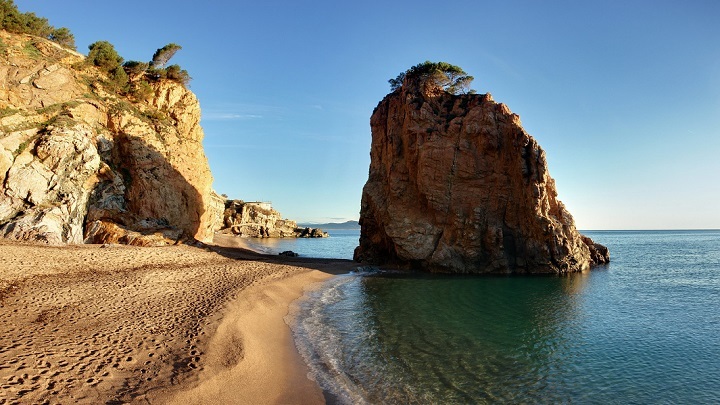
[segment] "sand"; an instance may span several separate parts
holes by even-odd
[[[151,248],[87,245],[58,247],[0,241],[0,403],[94,403],[271,404],[306,404],[324,403],[322,391],[307,376],[308,371],[294,346],[289,328],[283,319],[291,302],[302,295],[303,290],[336,274],[348,272],[355,267],[351,261],[270,257],[237,248],[243,244],[234,237],[220,237],[217,242],[230,247],[213,246],[208,248],[181,246]]]

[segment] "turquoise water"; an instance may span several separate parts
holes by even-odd
[[[358,246],[359,236],[359,230],[329,230],[329,238],[266,238],[262,239],[248,238],[244,240],[255,250],[269,254],[277,254],[284,251],[290,250],[304,257],[327,258],[336,258],[352,260],[355,247]]]
[[[720,403],[720,231],[605,231],[585,233],[610,248],[613,263],[588,273],[561,277],[457,277],[384,273],[338,276],[297,302],[293,331],[297,346],[320,385],[339,403],[662,403]]]

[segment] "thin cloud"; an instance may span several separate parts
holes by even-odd
[[[260,119],[264,116],[257,114],[245,114],[237,113],[215,112],[210,112],[206,113],[203,113],[202,118],[203,120],[212,121],[242,120],[247,120]]]
[[[239,103],[220,103],[203,109],[202,119],[208,121],[231,121],[254,120],[265,119],[269,117],[274,117],[278,116],[281,109],[275,106],[259,104]]]
[[[206,149],[242,149],[263,150],[273,150],[274,148],[270,146],[257,145],[241,144],[208,144],[203,146]]]

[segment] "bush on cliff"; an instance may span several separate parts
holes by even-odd
[[[136,76],[144,75],[147,71],[149,67],[149,63],[136,61],[128,61],[123,64],[123,66],[127,74],[133,78],[138,77]]]
[[[64,47],[71,49],[76,49],[75,40],[74,36],[68,28],[63,27],[56,29],[50,34],[48,38]]]
[[[190,82],[191,78],[186,70],[181,69],[179,65],[175,64],[167,67],[166,70],[168,79],[173,80],[186,86]]]
[[[457,94],[474,93],[474,90],[470,89],[470,85],[474,78],[466,73],[461,67],[444,62],[435,62],[425,61],[399,74],[396,78],[388,80],[392,91],[399,89],[406,80],[416,80],[423,84],[429,84],[440,88],[452,94]]]
[[[167,64],[170,59],[174,56],[176,52],[183,48],[179,45],[174,43],[170,43],[161,48],[157,49],[152,58],[150,65],[155,68],[161,68]]]
[[[0,0],[0,28],[12,33],[27,34],[33,35],[49,39],[67,48],[75,49],[74,37],[67,28],[56,28],[49,24],[47,18],[37,17],[33,12],[21,13],[18,9],[13,0]]]
[[[98,41],[88,46],[89,52],[86,61],[90,64],[98,67],[104,71],[107,72],[113,71],[116,67],[121,66],[123,59],[117,52],[112,44],[107,41]]]
[[[107,41],[98,41],[88,46],[89,52],[86,61],[86,63],[97,67],[107,74],[110,80],[111,87],[117,92],[122,93],[126,91],[129,83],[129,78],[122,65],[123,59],[117,52],[112,44]]]
[[[123,66],[126,72],[130,77],[131,82],[139,79],[143,79],[149,81],[155,81],[165,79],[176,81],[186,87],[191,79],[191,78],[186,70],[181,69],[179,65],[176,64],[165,67],[163,67],[174,55],[179,50],[183,48],[179,45],[171,43],[161,48],[157,49],[150,62],[127,61]]]

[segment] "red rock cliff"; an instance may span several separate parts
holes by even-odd
[[[397,264],[440,272],[471,273],[563,273],[580,271],[609,260],[607,249],[578,234],[571,215],[557,198],[554,180],[549,175],[544,152],[535,140],[522,128],[519,117],[502,104],[496,103],[489,94],[454,95],[407,82],[379,103],[371,118],[372,139],[369,178],[363,190],[360,221],[362,227],[359,247],[355,251],[355,260],[377,264]]]

